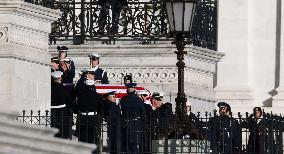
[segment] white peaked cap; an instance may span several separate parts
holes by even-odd
[[[62,59],[59,60],[62,61],[70,61],[72,59],[68,57],[66,57]]]
[[[88,79],[83,82],[87,85],[94,85],[95,83],[95,81],[93,80]]]
[[[86,68],[81,71],[83,72],[91,72],[95,70],[92,68]]]
[[[59,71],[55,71],[51,73],[51,76],[54,78],[60,78],[63,74],[63,72]]]
[[[95,57],[99,58],[102,57],[98,54],[96,53],[92,53],[87,56],[91,57]]]
[[[191,104],[188,100],[186,103],[186,106],[191,106]]]
[[[137,90],[137,94],[140,95],[145,95],[143,94],[149,95],[149,92],[145,90]]]

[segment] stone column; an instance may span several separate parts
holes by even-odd
[[[59,17],[61,11],[54,10],[24,2],[23,0],[2,0],[0,3],[0,79],[0,105],[5,106],[5,110],[11,110],[20,112],[24,109],[45,110],[50,108],[50,55],[48,52],[48,35],[51,30],[51,23]]]
[[[216,93],[216,99],[220,101],[225,101],[229,102],[232,106],[242,106],[240,105],[232,105],[238,103],[245,104],[249,104],[253,102],[253,93],[252,89],[248,83],[249,81],[249,76],[248,65],[249,61],[248,50],[248,1],[238,0],[219,0],[218,4],[218,51],[225,53],[225,55],[221,62],[218,65]]]
[[[280,26],[281,31],[279,40],[280,42],[280,67],[279,65],[280,70],[279,81],[279,85],[277,89],[277,95],[273,97],[273,102],[272,107],[276,107],[274,108],[281,111],[283,109],[279,107],[284,107],[284,2],[280,1],[279,0],[278,5],[280,2],[280,12],[277,12],[281,14],[280,15],[279,23],[281,27]],[[283,114],[283,111],[282,112]]]
[[[248,11],[248,18],[249,22],[248,27],[248,39],[249,61],[248,66],[249,76],[249,80],[248,84],[253,87],[254,95],[254,106],[271,106],[272,100],[273,92],[275,88],[275,72],[276,68],[275,64],[276,60],[276,38],[277,33],[276,29],[277,25],[276,26],[277,4],[277,0],[272,0],[268,1],[264,0],[253,0],[248,2],[249,6]]]
[[[218,64],[218,81],[216,90],[217,92],[217,99],[227,101],[235,108],[239,111],[252,111],[247,107],[260,106],[267,106],[271,105],[272,96],[271,92],[275,89],[275,65],[276,43],[276,0],[267,1],[263,0],[252,0],[248,1],[238,0],[220,0],[218,8],[218,51],[226,53],[226,55],[222,61]]]

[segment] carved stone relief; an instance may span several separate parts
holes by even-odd
[[[127,74],[131,74],[133,77],[133,81],[139,83],[143,83],[147,84],[152,83],[161,83],[165,84],[170,83],[177,83],[178,81],[178,75],[177,68],[175,67],[104,67],[103,69],[107,71],[110,84],[111,83],[117,83],[115,84],[123,83],[123,77]],[[212,89],[213,87],[213,74],[209,72],[210,73],[204,73],[206,72],[191,69],[187,68],[186,70],[185,68],[185,83],[187,83],[193,86],[208,89]],[[77,70],[81,70],[84,68],[81,68]]]
[[[21,45],[32,48],[43,50],[48,48],[48,44],[45,42],[48,42],[48,39],[47,34],[42,33],[44,32],[34,31],[33,30],[18,26],[11,26],[10,30],[9,31],[9,42]]]
[[[0,43],[5,42],[7,42],[8,38],[8,28],[6,27],[0,27]]]

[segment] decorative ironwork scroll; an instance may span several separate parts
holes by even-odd
[[[143,44],[154,44],[158,41],[171,41],[169,30],[169,25],[167,19],[166,9],[164,0],[130,0],[126,1],[120,0],[61,0],[57,1],[53,0],[24,0],[31,3],[37,4],[56,9],[60,9],[62,12],[62,17],[52,24],[52,31],[50,35],[50,43],[56,43],[56,41],[73,41],[74,44],[82,44],[87,41],[101,41],[108,44],[114,44],[119,41],[139,41]],[[193,24],[192,41],[195,46],[216,50],[217,40],[217,0],[199,0],[197,6]]]

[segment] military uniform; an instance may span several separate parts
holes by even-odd
[[[58,57],[53,57],[51,58],[51,63],[56,63],[57,65],[59,65],[59,60],[58,60]],[[54,72],[54,71],[59,71],[59,68],[58,69],[55,69],[55,68],[51,68],[51,72]],[[60,67],[58,66],[58,67]]]
[[[99,60],[100,56],[101,57],[100,55],[95,53],[92,53],[90,54],[89,55],[91,65],[91,69],[94,71],[95,75],[95,80],[100,82],[102,84],[107,84],[109,83],[107,75],[107,72],[104,70],[100,68],[99,67],[99,61],[97,66],[93,66],[92,63],[93,60]]]
[[[99,68],[95,70],[95,76],[96,80],[102,81],[101,82],[101,84],[108,84],[109,82],[108,81],[107,72],[100,68]]]
[[[73,87],[74,89],[73,79],[75,76],[75,66],[73,61],[69,58],[67,58],[67,54],[68,48],[65,46],[58,46],[57,49],[59,53],[59,57],[58,55],[59,61],[59,70],[63,72],[62,81],[63,84],[66,88],[70,94],[71,95],[73,95]],[[61,55],[62,53],[66,53],[65,57],[60,57],[60,53]],[[71,65],[66,69],[65,67],[67,67],[67,65]],[[65,69],[65,70],[63,69],[64,67]]]
[[[128,95],[124,96],[120,101],[122,116],[121,114],[122,120],[122,138],[123,152],[130,153],[137,153],[141,151],[142,149],[143,137],[144,121],[145,113],[145,109],[143,105],[143,101],[135,94],[135,91],[131,92],[128,91]],[[133,88],[137,85],[133,83],[130,83],[126,85],[129,88]]]
[[[221,152],[225,154],[226,153],[239,152],[241,144],[241,128],[239,123],[234,118],[230,117],[227,115],[224,115],[220,116],[216,116],[210,119],[209,122],[209,126],[210,146],[213,153],[219,153]],[[221,108],[222,106],[226,106],[231,112],[230,106],[227,103],[223,102],[220,104],[219,102],[218,107]]]
[[[51,86],[51,127],[54,127],[59,129],[59,133],[55,134],[56,137],[67,138],[71,139],[72,137],[72,107],[72,99],[71,97],[63,85],[60,83],[52,81]],[[55,74],[59,72],[60,71],[56,71],[51,74]]]
[[[84,84],[86,85],[82,85],[76,89],[77,105],[78,114],[77,129],[79,141],[80,141],[99,144],[100,136],[100,125],[101,121],[102,105],[102,96],[96,92],[96,90],[95,85],[88,85]]]
[[[269,131],[268,131],[270,126],[269,124],[269,120],[267,120],[262,117],[258,118],[260,119],[255,118],[255,115],[253,114],[249,117],[242,123],[244,127],[245,128],[249,129],[250,134],[247,146],[247,152],[261,154],[274,154],[275,147],[274,146],[274,142],[273,138],[272,137],[274,135],[269,135]],[[255,106],[254,111],[260,111],[262,115],[261,107],[256,107]],[[270,140],[271,138],[273,139],[271,140]]]
[[[117,106],[115,102],[112,102],[107,99],[104,102],[105,106],[104,111],[104,116],[107,117],[108,134],[109,142],[109,146],[108,146],[110,150],[109,150],[111,154],[113,154],[120,153],[121,147],[120,142],[121,144],[121,130],[120,113],[120,109],[118,105]],[[115,95],[113,94],[115,93],[111,92],[104,95],[106,97],[110,95]]]

